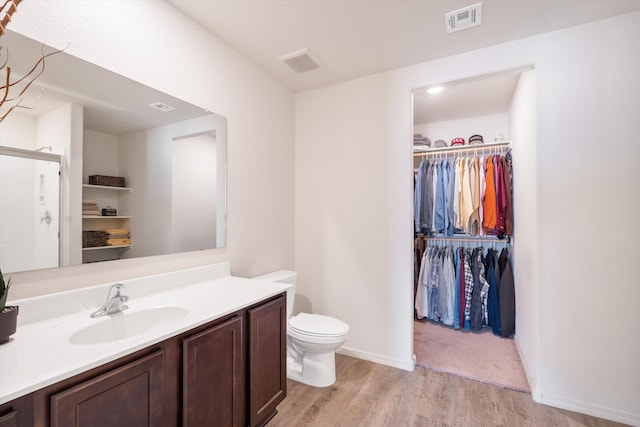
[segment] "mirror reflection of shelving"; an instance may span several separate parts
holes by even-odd
[[[128,187],[105,186],[101,185],[83,184],[83,200],[96,201],[98,214],[88,215],[83,212],[82,219],[83,240],[82,245],[83,263],[98,262],[123,258],[131,245],[131,239],[130,235],[132,216],[120,214],[124,211],[122,200],[125,195],[131,193],[133,189]],[[108,237],[110,232],[122,233],[114,239],[104,238],[104,243],[100,243],[90,242],[92,238],[102,238],[102,231]],[[102,215],[102,209],[111,208],[116,210],[117,215]]]

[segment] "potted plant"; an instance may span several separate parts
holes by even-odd
[[[16,332],[17,324],[18,306],[6,306],[6,302],[11,284],[11,279],[10,277],[6,283],[0,269],[0,345],[8,341],[10,336]]]

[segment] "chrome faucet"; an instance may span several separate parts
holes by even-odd
[[[91,318],[101,317],[102,316],[120,312],[129,308],[125,303],[129,300],[129,296],[121,295],[120,290],[126,286],[122,284],[115,284],[110,287],[105,303],[97,310],[90,315]]]

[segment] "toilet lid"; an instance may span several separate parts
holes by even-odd
[[[296,316],[291,317],[289,320],[289,326],[294,329],[304,334],[317,335],[345,335],[349,330],[348,325],[342,321],[328,316],[315,314],[301,313]]]

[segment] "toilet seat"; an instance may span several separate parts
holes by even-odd
[[[341,337],[347,334],[349,330],[348,325],[342,321],[329,316],[305,313],[301,313],[290,318],[288,324],[288,330],[294,334],[309,337],[327,338],[334,337]]]

